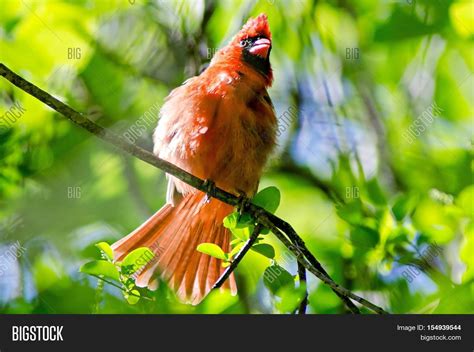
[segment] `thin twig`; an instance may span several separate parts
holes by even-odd
[[[102,279],[99,279],[97,283],[96,293],[95,298],[95,304],[93,308],[93,313],[95,314],[99,314],[100,312],[100,304],[102,300],[103,296],[104,282]]]
[[[270,219],[271,223],[284,232],[293,243],[289,249],[293,251],[301,253],[305,257],[306,257],[310,264],[323,275],[327,277],[330,281],[334,282],[326,271],[319,262],[314,256],[308,249],[303,241],[289,223],[279,218],[272,214],[271,214]],[[358,308],[346,295],[331,286],[333,290],[341,299],[345,303],[347,307],[352,313],[356,314],[360,314],[360,310]]]
[[[251,235],[244,245],[239,251],[236,255],[232,262],[226,269],[216,282],[213,287],[213,289],[220,288],[235,269],[248,251],[252,246],[255,242],[259,235],[263,225],[257,224],[254,229]]]
[[[330,287],[339,295],[348,298],[352,299],[357,302],[379,314],[388,314],[383,309],[359,296],[353,293],[347,289],[337,284],[330,278],[307,261],[303,254],[303,252],[295,248],[282,232],[274,225],[270,222],[268,223],[263,223],[263,225],[270,228],[271,230],[277,237],[297,258],[300,263],[309,271]]]
[[[113,282],[106,279],[100,276],[101,275],[90,274],[90,275],[95,277],[100,280],[104,281],[104,282],[109,284],[109,285],[113,286],[130,295],[147,300],[154,301],[154,300],[148,297],[137,295],[130,291],[128,291],[124,288],[118,285]]]
[[[299,261],[297,262],[298,266],[298,275],[299,279],[300,287],[304,285],[305,287],[304,297],[300,303],[298,310],[298,314],[306,314],[306,310],[308,302],[308,293],[306,279],[306,270],[302,264]]]
[[[217,199],[230,205],[236,206],[242,203],[242,198],[214,186],[210,187],[208,180],[203,180],[156,156],[150,152],[130,143],[125,139],[95,123],[82,114],[73,109],[18,75],[4,65],[0,63],[0,74],[17,87],[41,101],[76,124],[121,150],[146,162],[177,178],[195,188]],[[290,224],[268,212],[262,208],[249,202],[246,211],[260,224],[271,229],[274,233],[295,255],[300,263],[308,270],[333,289],[353,312],[355,306],[348,297],[378,313],[386,313],[383,309],[345,289],[337,284],[329,277],[315,257],[311,254]],[[286,233],[291,240],[299,245],[298,251],[279,229]]]

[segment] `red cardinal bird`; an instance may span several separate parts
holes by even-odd
[[[273,78],[269,57],[271,46],[271,35],[266,14],[262,14],[248,21],[228,45],[218,51],[207,69],[198,76],[187,80],[184,84],[171,92],[161,110],[159,122],[154,134],[154,154],[203,179],[212,180],[216,186],[237,195],[244,193],[248,198],[255,194],[266,161],[274,146],[277,123],[272,103],[266,89],[271,86]],[[158,274],[168,282],[182,300],[196,304],[205,297],[224,270],[220,260],[195,250],[200,243],[214,243],[229,252],[231,235],[223,225],[223,218],[233,211],[233,207],[216,199],[210,199],[204,194],[170,175],[167,196],[167,203],[136,230],[113,245],[117,260],[121,260],[133,249],[146,246],[153,249],[156,256],[136,278],[136,284],[141,287],[156,287]],[[232,275],[223,286],[235,293],[237,288]]]

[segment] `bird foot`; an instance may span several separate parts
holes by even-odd
[[[203,183],[203,187],[205,188],[205,194],[206,192],[205,201],[207,203],[209,203],[212,197],[215,193],[215,189],[216,187],[215,182],[209,179],[205,179]]]
[[[237,210],[238,210],[240,217],[244,213],[249,204],[251,203],[245,192],[239,190],[237,191],[239,194],[239,198],[237,206]]]

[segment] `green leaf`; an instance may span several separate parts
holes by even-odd
[[[230,229],[233,235],[237,237],[241,241],[247,241],[253,231],[254,226],[254,222],[252,218],[249,214],[243,214],[242,216],[237,212],[233,212],[223,219],[223,223],[226,228]]]
[[[95,261],[89,262],[81,266],[80,271],[81,272],[91,275],[99,276],[101,275],[107,278],[114,279],[112,280],[120,281],[119,272],[117,268],[113,263],[103,260],[99,260]]]
[[[236,227],[238,222],[238,212],[233,212],[224,218],[223,223],[224,227],[225,227],[232,230],[232,229]]]
[[[273,247],[269,244],[264,243],[262,244],[257,244],[251,247],[252,250],[261,254],[268,258],[273,259],[275,256],[275,251]]]
[[[294,277],[287,271],[282,267],[277,264],[273,264],[266,269],[264,273],[263,278],[264,283],[267,288],[272,294],[276,294],[283,287],[290,286],[294,287]]]
[[[396,225],[396,223],[389,209],[385,209],[382,216],[381,217],[379,225],[379,233],[380,241],[383,245],[386,242],[390,235],[394,230]]]
[[[249,238],[254,229],[254,226],[246,226],[248,227],[240,228],[236,228],[231,230],[234,235],[239,238],[243,241],[247,241]]]
[[[101,242],[94,245],[108,258],[108,259],[112,261],[114,257],[112,248],[110,246],[107,242]]]
[[[245,214],[240,215],[239,212],[236,211],[232,213],[225,217],[223,221],[224,227],[231,229],[236,228],[244,228],[249,226],[250,225],[254,225],[254,221],[252,217],[248,214],[243,213]]]
[[[347,222],[351,224],[356,225],[361,223],[363,219],[362,214],[362,204],[360,200],[355,200],[345,204],[337,209],[338,216]]]
[[[392,207],[392,211],[396,219],[399,221],[403,220],[406,216],[411,214],[415,208],[417,199],[415,197],[407,195],[402,195],[398,197]]]
[[[243,242],[241,242],[235,246],[231,251],[228,256],[228,258],[233,258],[240,250],[244,245],[245,243]]]
[[[211,256],[222,260],[226,260],[228,259],[226,254],[218,245],[211,243],[200,243],[202,244],[198,245],[197,250],[200,252]]]
[[[251,226],[253,226],[255,222],[250,214],[247,214],[245,213],[241,215],[237,212],[237,221],[236,228],[243,228]]]
[[[274,213],[277,209],[280,203],[281,195],[279,189],[273,186],[271,186],[262,190],[255,195],[252,200],[252,203],[259,206],[263,208],[269,212]]]
[[[239,238],[236,238],[234,239],[230,242],[231,247],[232,246],[234,246],[242,242],[243,241]]]
[[[296,288],[289,286],[284,287],[276,294],[282,299],[276,303],[276,308],[282,313],[291,313],[298,308],[305,295],[306,291],[306,284]]]
[[[130,275],[142,268],[152,260],[155,256],[153,252],[148,248],[144,247],[141,247],[134,250],[127,255],[124,259],[121,264],[121,269],[123,274]]]
[[[354,246],[360,249],[365,250],[373,249],[379,241],[379,233],[375,230],[371,228],[364,226],[357,226],[351,230],[350,235],[350,239]]]
[[[4,25],[5,33],[9,35],[12,33],[19,23],[21,23],[22,18],[19,16],[12,18],[5,21]]]
[[[124,293],[124,297],[130,305],[133,305],[139,302],[140,298],[140,292],[137,290],[133,290],[129,292],[132,294],[126,293]]]
[[[253,232],[254,226],[252,225],[253,226],[249,226],[240,228],[238,227],[231,229],[232,234],[244,242],[248,240],[252,232]]]
[[[429,198],[426,198],[417,204],[416,209],[412,217],[413,224],[417,230],[429,237],[429,241],[433,242],[434,241],[445,244],[452,240],[456,234],[459,226],[457,216],[452,205],[451,206],[443,205]]]
[[[368,195],[370,199],[374,204],[379,205],[385,205],[387,202],[386,197],[383,192],[376,178],[373,178],[366,183],[366,184]]]
[[[386,256],[392,255],[393,256],[398,256],[406,252],[406,250],[404,247],[408,242],[409,244],[408,234],[407,230],[403,227],[399,225],[392,233],[388,239],[385,245]]]

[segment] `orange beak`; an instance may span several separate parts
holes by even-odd
[[[269,39],[265,38],[259,38],[248,51],[252,54],[257,55],[263,58],[267,58],[271,47],[271,42]]]

